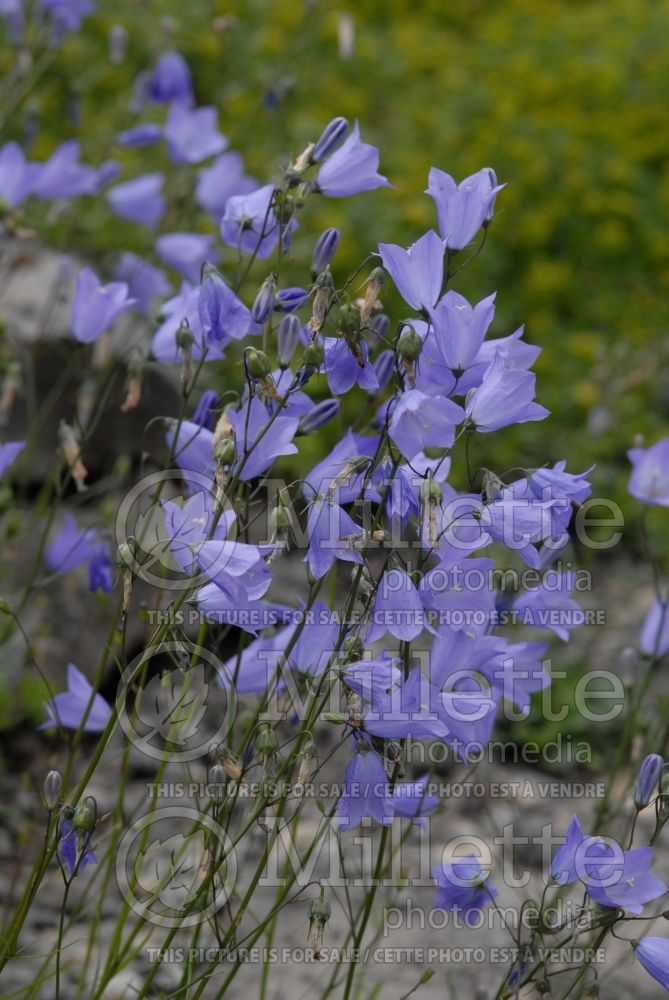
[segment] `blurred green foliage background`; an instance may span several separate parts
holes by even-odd
[[[165,165],[164,152],[114,149],[114,135],[132,122],[129,106],[134,78],[168,46],[183,52],[193,70],[198,103],[216,103],[229,144],[243,153],[249,171],[264,181],[320,131],[330,117],[340,114],[360,121],[363,137],[381,147],[381,168],[396,188],[338,202],[321,200],[308,207],[294,246],[298,257],[324,225],[339,224],[345,237],[335,267],[342,280],[379,240],[409,244],[437,222],[431,200],[424,195],[429,167],[435,164],[458,178],[490,165],[506,184],[484,252],[454,285],[474,300],[499,290],[494,335],[504,335],[525,321],[528,340],[544,347],[537,366],[539,399],[555,413],[551,420],[490,436],[474,459],[497,468],[568,458],[576,472],[597,462],[596,492],[623,498],[627,475],[625,453],[639,433],[650,443],[669,431],[669,170],[669,1],[633,0],[621,5],[601,0],[508,0],[504,3],[385,0],[342,2],[248,0],[178,3],[174,0],[99,0],[97,13],[43,69],[42,78],[10,116],[10,132],[23,129],[27,109],[35,132],[34,156],[46,155],[63,137],[80,137],[89,162],[113,155],[124,165],[126,177]],[[55,239],[100,259],[129,246],[151,253],[151,236],[114,219],[101,201],[52,226]],[[172,214],[163,228],[211,227],[205,218],[192,216],[187,184],[172,192]],[[108,34],[116,23],[129,30],[128,55],[115,66],[108,57]]]

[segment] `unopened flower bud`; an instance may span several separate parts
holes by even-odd
[[[302,325],[298,317],[293,314],[287,314],[282,319],[279,325],[277,336],[277,351],[279,364],[282,369],[288,368],[293,357],[301,336],[302,330]]]
[[[234,462],[236,454],[235,449],[235,444],[233,439],[229,437],[217,442],[213,449],[213,456],[218,465],[225,467],[230,465]]]
[[[292,520],[289,512],[285,506],[279,504],[273,508],[270,517],[270,530],[273,536],[284,537],[292,530]]]
[[[254,348],[249,348],[245,353],[245,361],[247,370],[250,376],[255,380],[259,380],[266,379],[272,372],[270,361],[264,352]]]
[[[323,326],[331,296],[334,290],[334,282],[330,272],[327,268],[319,274],[315,282],[315,291],[314,300],[312,306],[312,314],[307,327],[312,334],[318,333]]]
[[[324,898],[324,889],[321,888],[320,897],[311,902],[309,914],[309,922],[308,947],[313,949],[315,959],[320,959],[325,927],[330,918],[331,912],[330,903]]]
[[[131,537],[118,545],[116,560],[117,564],[120,568],[133,566],[135,561],[136,543],[134,538]]]
[[[385,283],[386,275],[383,267],[376,267],[371,272],[368,279],[365,297],[360,307],[360,321],[362,326],[366,327],[372,313],[378,306],[380,293]]]
[[[225,798],[225,788],[227,781],[227,774],[224,767],[220,764],[215,764],[208,770],[208,793],[211,798],[215,800],[220,801]]]
[[[634,795],[634,804],[637,811],[646,807],[657,787],[664,762],[661,756],[657,754],[650,754],[644,760],[640,768],[636,787]]]
[[[62,452],[76,486],[78,493],[86,489],[85,482],[88,472],[81,459],[80,444],[76,432],[66,421],[62,420],[59,429],[59,434]]]
[[[379,389],[375,391],[375,395],[384,391],[389,384],[392,378],[394,367],[394,352],[388,349],[381,352],[378,356],[373,366],[377,379],[379,385]]]
[[[263,283],[254,301],[251,312],[255,322],[261,325],[265,323],[271,316],[274,306],[276,294],[276,282],[275,277],[272,273]]]
[[[318,274],[331,264],[339,245],[341,235],[339,230],[335,228],[328,228],[320,236],[314,248],[311,265],[312,278],[315,279]]]
[[[229,779],[238,783],[245,785],[242,779],[242,772],[230,748],[224,745],[221,745],[216,748],[214,753],[217,763],[221,765]]]
[[[43,797],[45,806],[50,812],[57,808],[60,801],[62,790],[62,778],[60,774],[57,770],[50,770],[46,777],[43,788]]]
[[[276,734],[269,724],[264,724],[261,729],[256,740],[256,750],[264,757],[268,757],[274,755],[278,752],[278,740]]]
[[[81,803],[76,808],[72,820],[72,826],[75,832],[79,834],[89,834],[93,831],[96,821],[96,815],[95,800],[89,797],[86,801]],[[89,805],[92,801],[93,806]]]
[[[128,39],[128,33],[125,27],[119,24],[115,24],[110,29],[108,36],[108,47],[110,62],[114,65],[118,65],[123,62],[127,51]]]
[[[338,325],[342,332],[348,334],[353,334],[359,331],[361,326],[360,319],[360,311],[356,305],[349,303],[344,303],[339,310],[338,319]]]
[[[184,393],[188,391],[193,379],[193,350],[194,338],[189,326],[187,319],[184,318],[176,334],[175,339],[176,344],[182,355],[181,380]]]
[[[405,328],[399,338],[397,345],[397,352],[400,357],[412,361],[417,360],[422,350],[422,341],[420,337],[413,327],[410,326]]]
[[[441,502],[443,496],[443,490],[440,484],[432,478],[424,479],[421,485],[420,492],[421,502],[426,503],[433,501]]]
[[[313,148],[310,159],[313,164],[318,163],[334,151],[341,143],[346,136],[349,130],[349,125],[346,119],[342,117],[337,117],[331,121],[325,128]]]
[[[322,343],[315,341],[311,341],[304,350],[302,357],[302,363],[305,367],[312,368],[319,368],[324,362],[325,353]]]
[[[338,414],[340,407],[338,400],[334,399],[327,399],[318,404],[300,419],[297,433],[301,435],[307,435],[313,433],[331,420]]]
[[[343,646],[344,656],[344,662],[349,663],[361,660],[364,653],[364,644],[358,636],[348,636],[344,642]]]

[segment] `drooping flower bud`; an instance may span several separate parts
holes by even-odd
[[[175,337],[176,346],[181,351],[182,357],[181,381],[184,393],[187,393],[193,378],[193,350],[194,338],[190,330],[188,321],[185,317],[181,322]]]
[[[256,740],[256,750],[261,755],[266,776],[270,778],[274,777],[276,773],[276,763],[279,746],[277,737],[275,732],[268,723],[262,725]]]
[[[210,766],[208,773],[207,790],[209,797],[218,802],[225,800],[225,787],[227,783],[227,774],[225,769],[222,764],[217,764]]]
[[[265,353],[255,348],[248,348],[245,353],[245,361],[247,370],[250,376],[255,380],[259,381],[264,379],[271,374],[272,368],[269,359]]]
[[[376,267],[371,272],[368,279],[365,297],[360,307],[360,319],[362,327],[366,327],[373,311],[378,307],[379,295],[385,283],[386,274],[382,267]]]
[[[322,327],[326,316],[331,296],[334,291],[334,281],[328,268],[320,273],[315,282],[315,292],[311,318],[308,324],[309,331],[313,334],[318,333]]]
[[[331,912],[331,907],[329,902],[325,899],[324,892],[324,888],[321,888],[320,897],[314,900],[311,904],[309,914],[309,922],[308,947],[312,949],[317,960],[320,959],[325,927],[330,918]]]
[[[263,283],[254,301],[251,312],[254,321],[260,325],[264,324],[271,316],[274,306],[276,294],[276,282],[275,275],[271,274]]]
[[[217,464],[224,467],[230,466],[234,461],[236,456],[235,445],[233,438],[229,437],[220,440],[216,443],[213,449],[213,456]]]
[[[335,228],[328,228],[320,236],[313,250],[311,266],[312,279],[315,279],[324,269],[330,265],[335,255],[338,248],[341,236],[340,231]]]
[[[298,788],[303,790],[308,778],[311,769],[312,763],[316,755],[313,740],[310,734],[308,734],[301,750],[301,758],[297,781]]]
[[[136,355],[129,361],[127,373],[126,390],[126,395],[120,409],[123,414],[135,408],[139,405],[141,399],[142,381],[142,377],[144,366],[144,359],[141,355]]]
[[[439,505],[443,498],[443,491],[441,485],[432,478],[427,478],[422,482],[420,490],[420,498],[425,514],[427,534],[431,548],[437,548],[439,538],[437,512]]]
[[[318,163],[333,152],[341,143],[346,136],[349,130],[349,125],[347,120],[342,117],[337,117],[330,121],[323,131],[312,150],[310,159],[312,164]]]
[[[323,344],[315,340],[310,342],[305,349],[302,356],[302,365],[308,368],[319,368],[324,362],[325,353]]]
[[[128,34],[127,30],[123,25],[115,24],[110,29],[108,36],[108,47],[110,62],[114,65],[118,65],[122,63],[125,58],[128,44]]]
[[[7,365],[0,389],[0,419],[5,420],[13,405],[22,380],[22,373],[21,366],[18,361],[12,360]]]
[[[415,361],[420,355],[422,348],[422,341],[416,330],[411,326],[407,326],[400,336],[397,345],[397,354],[404,359]]]
[[[222,765],[229,779],[244,786],[245,786],[242,775],[242,772],[230,748],[225,745],[219,745],[215,751],[215,756],[218,763]]]
[[[135,539],[131,537],[125,541],[119,544],[116,557],[117,565],[121,568],[123,585],[122,615],[126,615],[129,607],[132,593],[136,547]]]
[[[338,400],[334,399],[327,399],[318,404],[300,419],[298,426],[298,435],[307,435],[313,433],[331,420],[338,414],[340,407]]]
[[[86,488],[85,482],[88,472],[82,461],[78,437],[74,429],[65,421],[61,420],[59,434],[62,452],[76,486],[77,491],[82,493]]]
[[[50,770],[46,777],[43,788],[43,798],[46,809],[50,812],[57,808],[59,804],[62,791],[63,782],[60,773],[56,770]]]
[[[653,794],[657,787],[664,762],[662,757],[657,754],[650,754],[643,761],[640,768],[634,796],[634,802],[636,810],[639,811],[647,806]]]
[[[350,663],[361,660],[364,653],[364,645],[361,639],[357,636],[352,636],[347,637],[343,645],[343,649],[344,655],[343,662]]]
[[[415,364],[422,350],[422,342],[420,337],[412,326],[407,326],[400,335],[397,345],[397,353],[401,360],[411,389],[414,389],[416,384],[416,373]]]
[[[77,834],[90,834],[94,830],[97,817],[97,810],[95,800],[89,796],[85,801],[76,806],[72,820],[72,827]]]
[[[270,529],[273,536],[284,537],[289,533],[292,527],[292,520],[289,512],[285,506],[279,504],[273,508],[270,517]]]
[[[293,527],[291,515],[287,508],[279,501],[272,510],[269,523],[271,544],[277,546],[267,559],[267,564],[270,565],[281,551],[287,548],[289,538]]]
[[[277,351],[279,364],[282,369],[288,368],[294,355],[295,351],[300,340],[302,329],[302,325],[298,317],[293,314],[287,314],[282,319],[279,325],[277,336]]]

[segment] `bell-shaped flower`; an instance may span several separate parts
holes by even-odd
[[[534,401],[536,380],[534,374],[528,371],[509,368],[505,354],[499,351],[483,376],[481,384],[468,395],[465,408],[466,415],[477,431],[487,433],[513,424],[542,420],[549,416],[549,411]]]
[[[388,180],[378,173],[379,161],[379,152],[377,148],[361,141],[357,120],[351,133],[342,145],[332,153],[319,169],[316,180],[318,191],[328,197],[344,197],[381,187],[390,187]]]
[[[427,193],[433,198],[437,209],[440,232],[446,246],[451,250],[460,250],[470,243],[481,227],[491,216],[497,194],[505,185],[497,185],[494,173],[488,168],[484,168],[475,174],[468,177],[458,184],[450,175],[436,168],[431,168],[429,176]]]
[[[290,235],[298,225],[293,218],[287,225],[281,226],[274,210],[275,186],[270,183],[247,194],[238,194],[230,196],[227,200],[221,224],[221,238],[225,244],[243,253],[255,254],[259,259],[267,259],[275,250],[281,237],[286,246]]]
[[[180,164],[196,164],[224,150],[228,144],[226,138],[218,131],[218,113],[215,107],[205,107],[190,109],[179,103],[172,103],[163,132],[173,162]]]
[[[357,827],[364,818],[370,817],[381,825],[388,826],[392,824],[393,814],[393,799],[388,778],[380,757],[369,745],[363,737],[356,741],[353,755],[345,770],[342,792],[336,806],[336,816],[340,830],[349,830]]]
[[[90,268],[84,268],[77,276],[71,316],[72,331],[76,339],[83,343],[90,343],[99,337],[111,327],[119,315],[128,310],[136,301],[129,297],[128,285],[123,282],[114,282],[104,286]]]
[[[655,506],[669,506],[669,436],[662,439],[647,449],[639,448],[630,449],[627,454],[633,468],[628,487],[630,494],[644,503]]]
[[[359,564],[363,562],[359,550],[364,541],[364,532],[338,504],[326,498],[318,497],[310,504],[307,522],[307,532],[309,540],[309,548],[305,560],[313,577],[318,580],[327,573],[336,559]]]
[[[92,686],[74,664],[69,663],[67,669],[67,691],[58,694],[45,705],[49,719],[38,728],[43,729],[59,726],[65,729],[79,730],[85,715],[86,719],[83,725],[83,732],[95,733],[104,731],[112,714],[112,709],[99,693],[94,694]]]
[[[107,200],[113,212],[122,219],[153,229],[157,226],[164,214],[166,202],[162,192],[164,177],[162,173],[153,173],[140,176],[129,181],[114,186],[107,191]]]
[[[453,911],[461,916],[465,923],[475,926],[480,911],[492,903],[498,893],[489,880],[489,873],[485,873],[478,859],[471,855],[433,868],[431,873],[438,886],[433,908]]]
[[[215,262],[218,258],[218,252],[214,245],[214,237],[207,234],[179,232],[174,232],[160,236],[157,240],[155,245],[156,251],[165,264],[171,267],[192,283],[199,283],[202,266],[208,262]]]
[[[443,283],[444,243],[432,229],[406,250],[399,246],[391,244],[379,244],[379,251],[383,265],[392,278],[404,301],[418,312],[430,309],[439,299]]]
[[[194,195],[196,203],[218,224],[223,216],[228,199],[233,196],[244,196],[257,189],[259,185],[256,179],[245,174],[242,156],[236,152],[226,152],[216,158],[214,162],[200,172]]]
[[[455,437],[455,428],[463,419],[463,409],[453,401],[441,396],[429,396],[418,389],[403,392],[392,408],[388,434],[404,456],[410,461],[416,453],[424,451],[428,448],[448,448],[453,444]]]

